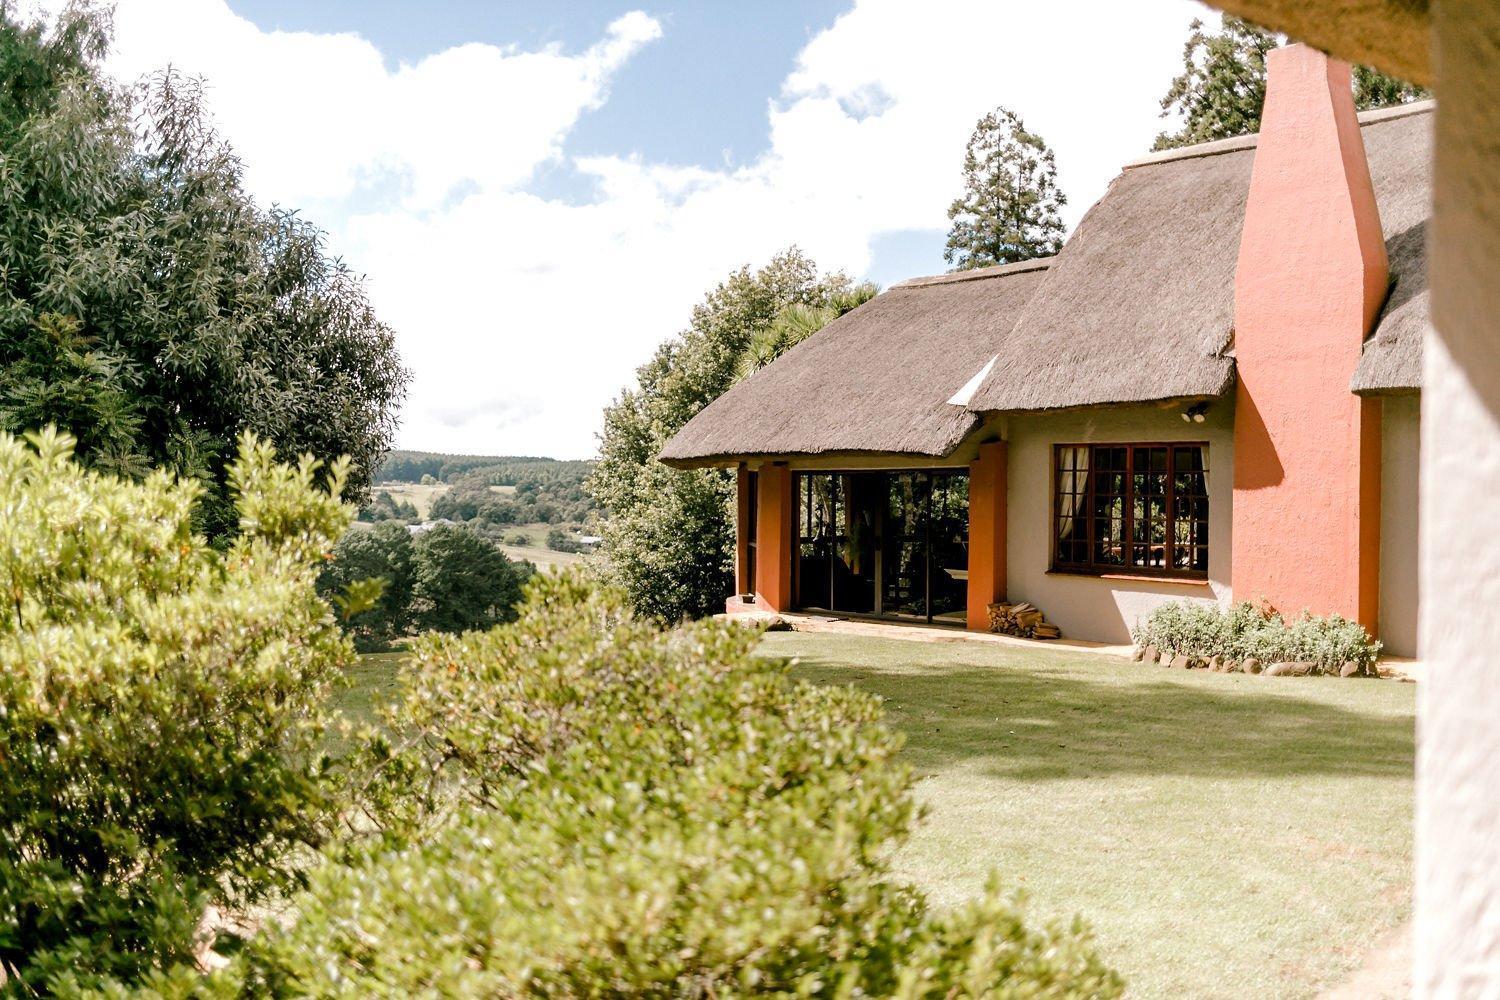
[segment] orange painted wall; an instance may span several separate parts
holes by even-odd
[[[784,463],[763,465],[758,472],[758,494],[757,546],[755,591],[757,596],[757,605],[765,609],[778,611],[789,610],[792,605],[792,539],[796,521],[795,502],[791,471]]]
[[[1007,446],[1004,441],[981,443],[978,456],[970,463],[969,500],[969,557],[967,591],[967,626],[970,630],[989,631],[987,605],[1005,598],[1007,575]]]
[[[1349,66],[1301,44],[1269,53],[1267,96],[1249,194],[1235,285],[1235,347],[1238,376],[1234,449],[1232,589],[1236,600],[1265,598],[1285,612],[1340,613],[1375,629],[1378,604],[1380,402],[1353,396],[1348,387],[1366,336],[1384,300],[1389,266],[1351,92]]]

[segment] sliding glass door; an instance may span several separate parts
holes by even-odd
[[[799,504],[795,599],[799,608],[913,620],[963,623],[965,610],[968,557],[968,478],[965,472],[912,471],[908,472],[798,473],[795,484]]]

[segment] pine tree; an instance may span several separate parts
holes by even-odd
[[[952,222],[943,257],[957,271],[1054,255],[1062,246],[1064,231],[1059,212],[1067,200],[1057,185],[1054,154],[1041,137],[1026,130],[1020,117],[1001,106],[980,119],[968,142],[964,162],[964,186],[962,195],[953,202],[947,214]]]

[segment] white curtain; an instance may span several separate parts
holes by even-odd
[[[1076,514],[1085,497],[1089,463],[1089,447],[1070,447],[1061,449],[1059,453],[1059,515],[1061,522],[1058,536],[1060,540],[1070,538]]]

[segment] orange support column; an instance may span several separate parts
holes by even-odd
[[[1351,93],[1349,66],[1299,43],[1269,53],[1267,94],[1249,191],[1235,282],[1235,348],[1238,377],[1233,460],[1232,589],[1237,601],[1264,597],[1284,612],[1339,613],[1375,629],[1378,598],[1380,403],[1354,396],[1348,387],[1366,338],[1387,293],[1388,264],[1378,211]]]
[[[783,462],[762,466],[758,473],[756,569],[755,591],[758,605],[770,610],[779,611],[789,610],[792,605],[792,540],[796,519],[791,470]]]
[[[1005,598],[1007,581],[1007,445],[1003,440],[981,444],[978,457],[970,464],[969,500],[969,558],[967,588],[967,629],[979,631],[989,631],[988,605]]]

